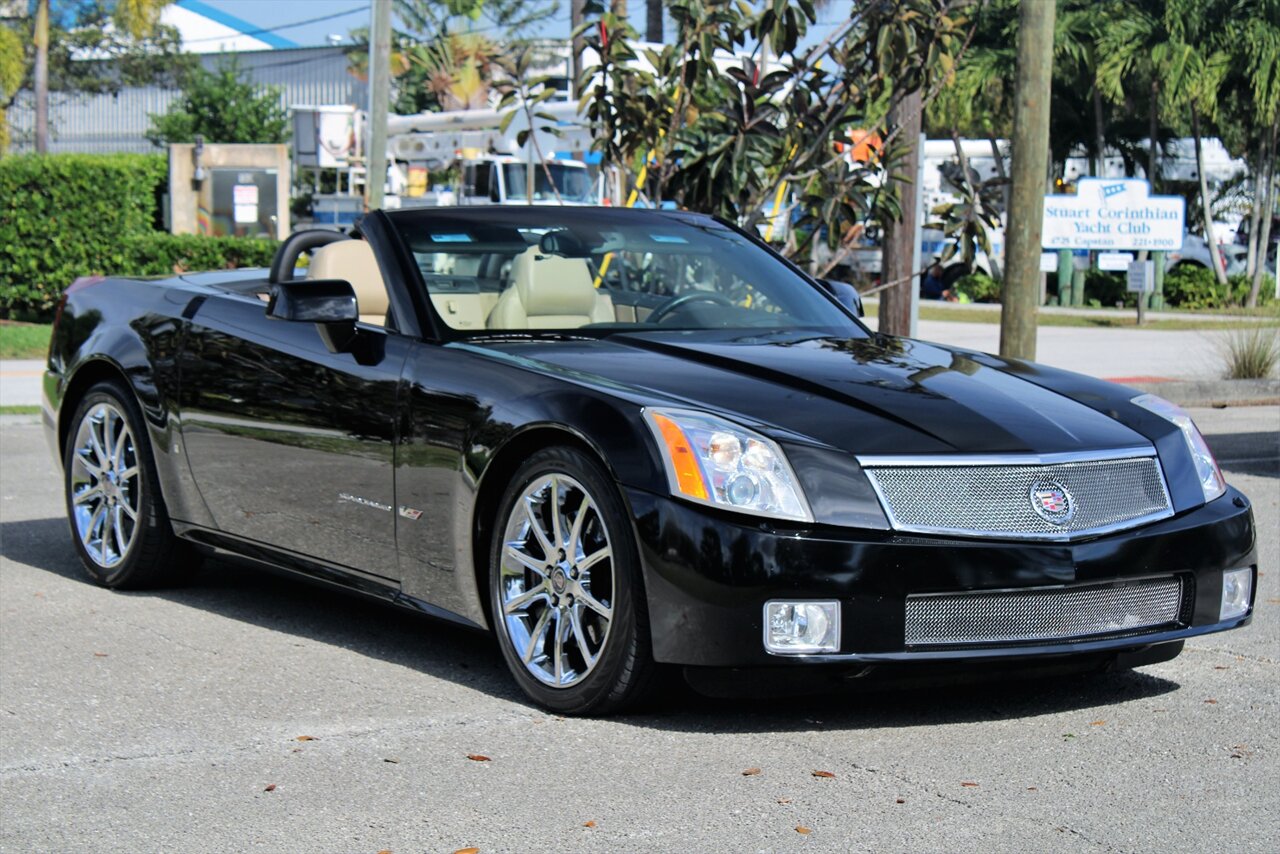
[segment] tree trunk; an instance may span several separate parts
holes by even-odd
[[[1266,197],[1266,181],[1269,168],[1266,139],[1259,141],[1258,155],[1253,177],[1253,191],[1249,217],[1249,232],[1246,259],[1246,276],[1252,280],[1258,260],[1258,232],[1261,221],[1262,207]]]
[[[50,135],[49,128],[48,50],[49,46],[49,0],[37,0],[33,39],[36,50],[33,72],[33,84],[35,100],[35,145],[37,153],[43,154],[48,152]]]
[[[975,219],[975,215],[981,207],[981,201],[978,195],[976,185],[971,176],[968,160],[957,128],[952,128],[950,133],[963,178],[966,186],[974,198],[974,203],[966,213],[966,222],[971,226]],[[964,266],[967,273],[973,273],[976,249],[972,241],[961,235],[961,262]]]
[[[1096,164],[1094,176],[1099,178],[1106,177],[1104,173],[1106,168],[1105,161],[1105,125],[1102,96],[1095,80],[1092,90],[1092,95],[1094,118],[1094,145],[1096,153]]]
[[[646,0],[646,41],[662,44],[664,37],[664,8],[662,0]]]
[[[1157,150],[1157,138],[1159,130],[1158,122],[1159,114],[1159,90],[1157,81],[1153,79],[1150,95],[1149,124],[1149,145],[1147,171],[1147,180],[1150,186],[1150,193],[1154,196],[1157,192],[1158,177]]]
[[[881,284],[891,285],[881,292],[878,329],[881,333],[902,336],[910,334],[911,309],[913,289],[917,288],[916,277],[919,271],[913,269],[918,208],[916,194],[920,191],[917,180],[920,155],[919,140],[922,118],[922,96],[918,90],[903,97],[893,110],[888,126],[900,128],[899,134],[907,149],[900,165],[900,172],[907,180],[893,182],[901,204],[901,219],[885,221],[882,251]]]
[[[571,69],[572,77],[571,88],[576,98],[581,96],[581,84],[580,79],[583,71],[582,56],[585,47],[585,43],[581,36],[574,35],[571,45]],[[571,31],[576,33],[577,29],[584,21],[584,14],[585,0],[570,0]]]
[[[1253,274],[1248,302],[1248,307],[1257,307],[1261,285],[1266,273],[1266,264],[1271,236],[1271,228],[1277,193],[1280,189],[1277,185],[1277,176],[1276,161],[1278,135],[1280,135],[1280,120],[1271,127],[1269,138],[1266,142],[1263,170],[1265,179],[1261,188],[1262,220],[1259,231],[1256,267]],[[1277,282],[1280,283],[1280,251],[1277,251]],[[1276,289],[1280,294],[1280,286]]]
[[[1003,210],[1002,214],[1007,218],[1010,190],[1008,183],[1008,176],[1004,161],[1004,155],[1000,150],[998,142],[994,134],[988,132],[988,139],[997,174],[1002,183]]]
[[[1223,286],[1227,285],[1227,277],[1213,228],[1213,220],[1205,167],[1198,108],[1192,103],[1191,108],[1192,127],[1204,225],[1205,239],[1209,249],[1212,264],[1218,284]]]
[[[1002,302],[1000,356],[1034,360],[1036,352],[1036,331],[1040,284],[1039,259],[1042,241],[1044,178],[1048,168],[1050,102],[1053,56],[1053,36],[1056,8],[1055,0],[1024,2],[1019,7],[1013,148],[1012,185]]]

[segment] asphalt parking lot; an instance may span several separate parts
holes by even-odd
[[[518,695],[493,642],[421,618],[226,563],[210,563],[190,587],[154,593],[116,594],[88,584],[68,541],[58,478],[35,417],[0,416],[0,849],[7,851],[457,851],[642,851],[868,850],[1008,851],[1275,851],[1280,831],[1280,407],[1194,411],[1233,484],[1252,498],[1259,527],[1261,574],[1254,624],[1243,631],[1198,639],[1175,661],[1116,675],[760,702],[713,700],[675,691],[642,715],[602,720],[560,719],[530,706]]]

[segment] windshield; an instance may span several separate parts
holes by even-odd
[[[474,209],[400,211],[389,214],[421,272],[433,306],[444,323],[457,332],[489,334],[528,330],[578,330],[602,335],[622,331],[741,329],[772,334],[792,330],[844,337],[865,337],[866,331],[821,290],[752,240],[709,218],[677,213],[608,208],[568,208],[557,206],[488,206]]]
[[[534,181],[533,198],[535,202],[553,202],[559,201],[587,204],[595,203],[592,182],[587,170],[581,166],[550,162],[533,165]],[[528,200],[528,163],[507,163],[503,165],[508,200]]]

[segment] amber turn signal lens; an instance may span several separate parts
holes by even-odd
[[[650,414],[666,446],[680,492],[689,497],[704,500],[708,500],[708,491],[697,458],[682,429],[668,417],[655,412]]]

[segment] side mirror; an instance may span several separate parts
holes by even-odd
[[[359,319],[356,295],[351,284],[344,280],[307,280],[278,282],[270,285],[270,296],[266,311],[269,318],[295,322],[315,323],[328,350],[333,353],[349,351],[356,336],[356,324]]]
[[[818,279],[819,284],[835,297],[840,303],[851,311],[859,318],[864,317],[864,309],[861,296],[854,285],[843,282],[839,282],[826,279]]]

